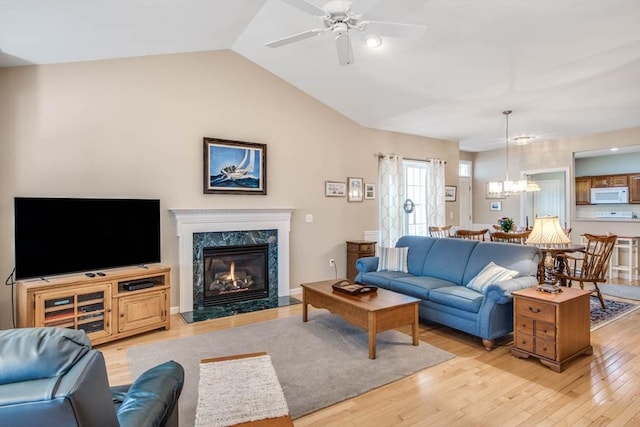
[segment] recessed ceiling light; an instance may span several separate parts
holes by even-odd
[[[609,151],[618,151],[618,147],[613,147],[609,149],[611,150]]]
[[[367,34],[365,37],[365,42],[368,48],[377,48],[381,46],[382,44],[382,40],[378,35],[372,34]]]

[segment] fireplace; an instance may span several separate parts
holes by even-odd
[[[292,209],[170,209],[176,220],[178,243],[180,313],[189,313],[203,308],[203,285],[204,277],[202,257],[204,247],[254,244],[269,244],[269,298],[276,300],[280,297],[289,296],[289,237]]]
[[[203,248],[203,303],[204,307],[269,297],[268,253],[269,244],[253,244],[251,245],[236,245],[207,247]]]

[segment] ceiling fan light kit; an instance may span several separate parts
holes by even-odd
[[[527,135],[521,135],[523,136],[518,136],[511,139],[518,145],[526,145],[535,138],[535,136]]]
[[[350,30],[359,31],[366,46],[376,48],[382,45],[382,39],[380,35],[395,37],[418,37],[424,32],[425,27],[420,25],[375,21],[361,21],[362,16],[351,12],[351,1],[338,0],[329,2],[320,8],[306,0],[282,0],[286,3],[304,12],[319,18],[324,28],[313,29],[265,43],[267,47],[276,48],[323,34],[329,31],[333,32],[339,64],[344,66],[354,62],[350,36]]]

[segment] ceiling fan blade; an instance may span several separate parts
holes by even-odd
[[[424,25],[408,24],[377,21],[362,21],[359,26],[368,33],[394,37],[420,37],[423,35],[426,28]]]
[[[329,29],[313,29],[304,32],[289,36],[276,40],[266,43],[265,46],[269,47],[274,48],[282,46],[299,41],[313,37],[319,35],[324,34]]]
[[[300,10],[310,14],[314,16],[323,16],[326,14],[324,10],[320,8],[305,0],[282,0],[286,3]]]
[[[338,36],[335,41],[337,52],[338,58],[340,65],[348,65],[353,63],[353,56],[352,47],[349,35],[345,35],[343,36]]]

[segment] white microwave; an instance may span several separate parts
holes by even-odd
[[[591,188],[591,204],[629,204],[628,187],[605,187],[603,188]]]

